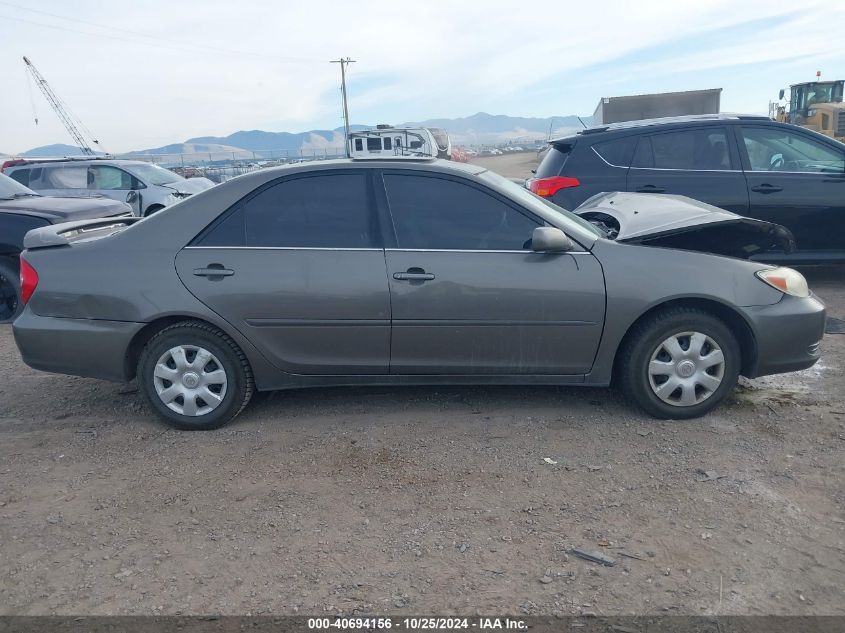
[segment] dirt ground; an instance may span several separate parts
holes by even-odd
[[[168,431],[144,407],[133,386],[41,373],[22,365],[8,326],[0,326],[0,614],[585,614],[845,614],[845,335],[827,335],[820,364],[801,373],[744,382],[727,404],[699,421],[655,421],[630,408],[612,390],[538,387],[326,389],[259,395],[233,425],[211,433]],[[845,319],[845,268],[804,270],[834,317]],[[575,547],[598,550],[616,561],[611,568],[579,559],[570,552]]]

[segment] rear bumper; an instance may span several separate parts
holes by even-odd
[[[117,381],[126,381],[126,353],[133,337],[145,324],[141,323],[45,317],[34,314],[28,306],[13,324],[13,333],[24,362],[32,368],[44,371]]]
[[[744,308],[747,317],[752,324],[757,345],[757,356],[753,370],[748,374],[750,378],[805,369],[815,364],[820,356],[820,344],[824,333],[826,314],[825,305],[812,293],[810,297],[802,298],[786,295],[777,304]]]

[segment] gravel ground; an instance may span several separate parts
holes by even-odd
[[[842,456],[845,445],[845,335],[828,335],[820,364],[805,372],[744,382],[726,405],[701,420],[658,422],[633,410],[611,390],[537,387],[325,389],[259,395],[233,425],[211,433],[184,433],[166,429],[144,407],[133,386],[41,373],[22,365],[7,325],[0,328],[0,614],[403,614],[845,614],[845,493]],[[805,271],[833,317],[845,318],[845,269],[823,268]],[[610,568],[579,559],[570,552],[574,546],[599,551],[617,562]]]

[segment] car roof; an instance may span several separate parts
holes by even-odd
[[[725,113],[717,114],[689,115],[636,120],[612,123],[604,125],[589,127],[574,134],[550,140],[549,144],[570,140],[576,137],[609,132],[660,126],[693,123],[716,123],[741,120],[772,121],[770,117],[762,115]]]

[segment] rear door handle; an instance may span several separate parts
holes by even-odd
[[[194,269],[193,274],[197,276],[212,278],[220,278],[234,275],[235,271],[230,269],[225,268],[220,264],[210,264],[205,268],[200,268]]]
[[[760,193],[765,194],[779,192],[784,189],[781,187],[775,186],[768,184],[762,184],[757,186],[751,187],[751,191]]]
[[[426,281],[435,279],[435,275],[424,271],[424,269],[417,267],[413,267],[404,272],[399,272],[393,273],[393,278],[397,280],[408,281]]]
[[[665,188],[654,186],[656,185],[643,185],[635,191],[642,193],[665,193]]]

